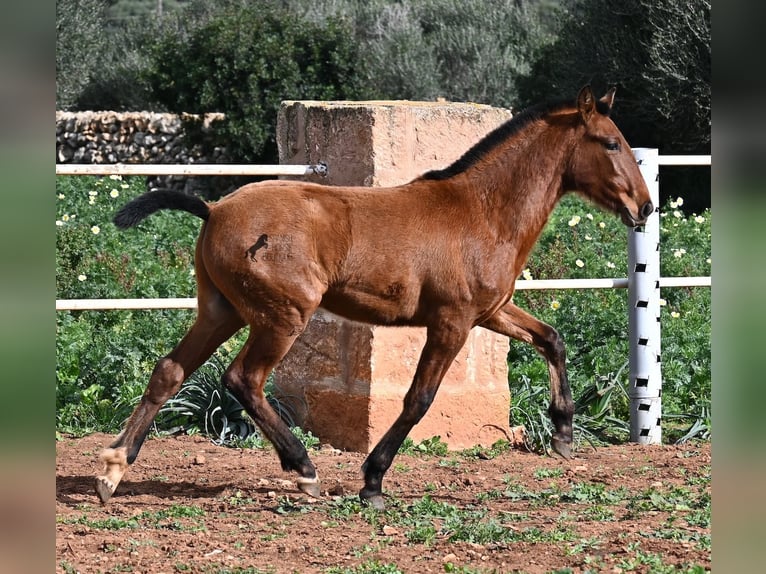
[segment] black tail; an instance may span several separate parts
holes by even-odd
[[[155,190],[146,193],[132,200],[119,210],[112,220],[119,229],[126,229],[139,223],[154,212],[164,209],[181,210],[186,211],[206,221],[210,213],[207,203],[198,197],[174,190]]]

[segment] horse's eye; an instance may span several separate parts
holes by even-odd
[[[619,151],[620,149],[620,143],[616,141],[608,141],[604,143],[606,150],[613,151]]]

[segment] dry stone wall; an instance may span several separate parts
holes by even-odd
[[[68,112],[56,111],[56,162],[86,164],[127,163],[176,164],[203,163],[228,163],[225,148],[213,145],[213,137],[216,123],[223,118],[223,114],[214,113],[202,115],[143,112],[122,112],[100,111]],[[159,178],[150,178],[150,185],[166,187],[182,188],[189,191],[200,178],[168,176]],[[202,143],[191,144],[190,133],[200,134]],[[202,148],[212,150],[205,153]]]

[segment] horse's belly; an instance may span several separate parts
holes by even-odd
[[[378,293],[373,293],[344,289],[331,289],[324,294],[320,306],[330,312],[354,321],[383,325],[418,325],[422,323],[419,317],[417,301],[404,292],[403,288],[399,289],[395,286]]]

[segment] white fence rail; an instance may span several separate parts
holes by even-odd
[[[630,406],[630,441],[644,444],[661,443],[661,343],[659,299],[660,287],[711,287],[711,277],[659,277],[659,214],[656,210],[643,227],[628,231],[628,278],[571,279],[553,280],[516,280],[516,290],[627,288],[629,292],[629,314],[628,321],[630,378],[629,382]],[[326,175],[328,166],[322,163],[315,165],[216,165],[116,164],[56,164],[56,175],[291,175],[296,176],[313,174]],[[139,309],[196,309],[197,298],[164,298],[160,299],[90,299],[56,300],[56,311]],[[655,204],[659,205],[658,166],[711,166],[711,156],[658,155],[657,149],[637,148],[634,152]]]
[[[255,176],[301,176],[315,174],[323,176],[327,174],[327,166],[323,163],[312,165],[253,165],[231,164],[129,164],[118,163],[114,164],[56,164],[56,175],[118,175],[181,176],[206,176],[221,175],[240,176],[244,175]]]
[[[92,310],[144,310],[167,309],[197,309],[197,298],[149,298],[143,299],[119,298],[117,299],[62,299],[56,300],[56,311]],[[629,287],[629,278],[601,278],[597,279],[516,280],[516,291],[526,290],[600,289],[609,288],[624,289]],[[692,277],[668,277],[660,278],[659,287],[711,287],[711,276],[694,276]]]

